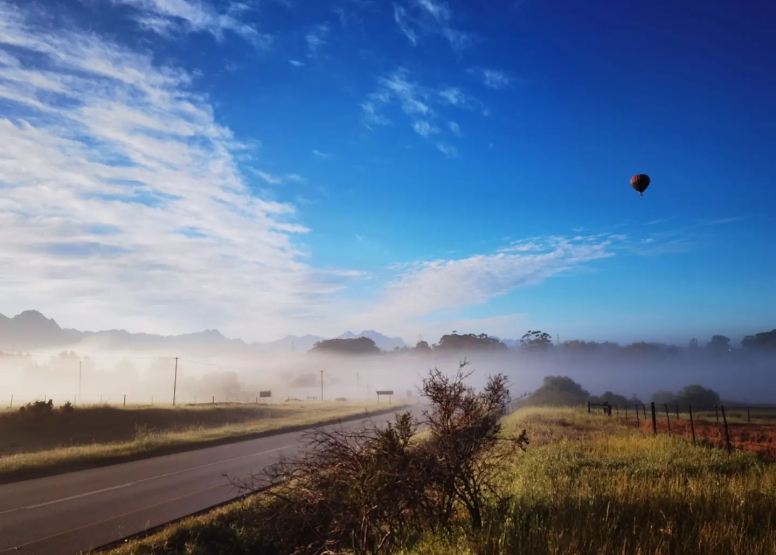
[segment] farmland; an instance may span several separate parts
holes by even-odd
[[[772,554],[776,539],[776,467],[752,454],[738,449],[729,455],[725,450],[698,445],[676,434],[652,434],[650,429],[636,427],[636,423],[565,408],[526,408],[505,418],[503,434],[516,434],[525,428],[531,443],[525,453],[517,450],[500,471],[495,496],[490,497],[482,528],[474,530],[462,513],[447,530],[426,533],[398,547],[397,551],[406,555],[526,553],[588,555],[665,555],[672,554],[751,555]],[[111,555],[165,555],[175,553],[263,553],[257,531],[256,517],[261,513],[261,499],[249,498],[211,513],[174,524],[162,532],[116,549]]]
[[[132,406],[124,408],[97,405],[77,408],[69,412],[56,408],[33,415],[7,410],[0,413],[0,482],[117,462],[204,446],[215,443],[305,427],[372,412],[378,408],[377,404],[343,402],[284,404],[236,404],[165,407]]]

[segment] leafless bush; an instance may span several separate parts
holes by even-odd
[[[409,412],[397,416],[394,422],[383,428],[373,425],[357,431],[316,429],[305,435],[305,451],[295,455],[284,456],[262,473],[237,484],[251,491],[262,489],[264,500],[257,522],[265,539],[280,552],[302,555],[321,555],[349,551],[359,555],[389,553],[409,543],[425,531],[448,526],[461,508],[475,529],[482,527],[484,506],[493,489],[495,473],[506,457],[528,444],[524,432],[517,438],[502,438],[500,420],[510,400],[504,376],[491,377],[480,394],[465,383],[469,375],[463,372],[465,361],[452,378],[433,369],[423,383],[420,393],[430,401],[430,407],[419,420]],[[412,441],[421,425],[429,435],[422,440]]]

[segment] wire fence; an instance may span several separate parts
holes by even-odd
[[[613,405],[609,403],[587,403],[588,413],[615,417],[627,424],[632,424],[645,431],[651,431],[653,435],[663,433],[691,438],[694,444],[715,445],[726,448],[729,453],[736,449],[752,451],[768,459],[776,459],[776,406],[717,405],[693,408],[692,404],[664,403],[657,403],[626,405]]]

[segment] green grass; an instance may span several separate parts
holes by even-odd
[[[0,415],[0,455],[0,482],[55,473],[61,470],[94,466],[195,447],[258,434],[294,429],[375,411],[387,407],[367,403],[327,402],[323,403],[298,403],[293,405],[199,406],[160,408],[133,407],[121,408],[99,406],[79,408],[67,420],[59,415],[52,419],[20,426],[16,413],[6,412]]]
[[[517,452],[500,476],[499,493],[507,499],[502,505],[492,504],[484,530],[475,534],[464,525],[447,532],[424,537],[417,544],[406,548],[403,555],[513,554],[624,555],[763,555],[776,553],[776,466],[759,461],[748,453],[696,447],[684,439],[662,435],[655,437],[618,423],[616,419],[587,414],[583,410],[526,408],[504,419],[508,434],[527,428],[531,443],[526,453]],[[258,553],[261,542],[251,524],[256,501],[248,499],[200,517],[184,520],[150,537],[123,546],[110,555],[144,555]]]

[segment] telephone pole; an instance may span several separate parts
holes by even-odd
[[[175,357],[175,372],[174,383],[173,402],[173,406],[175,406],[176,400],[177,380],[177,373],[178,363],[179,357]]]
[[[323,370],[320,371],[321,377],[321,401],[323,401]]]

